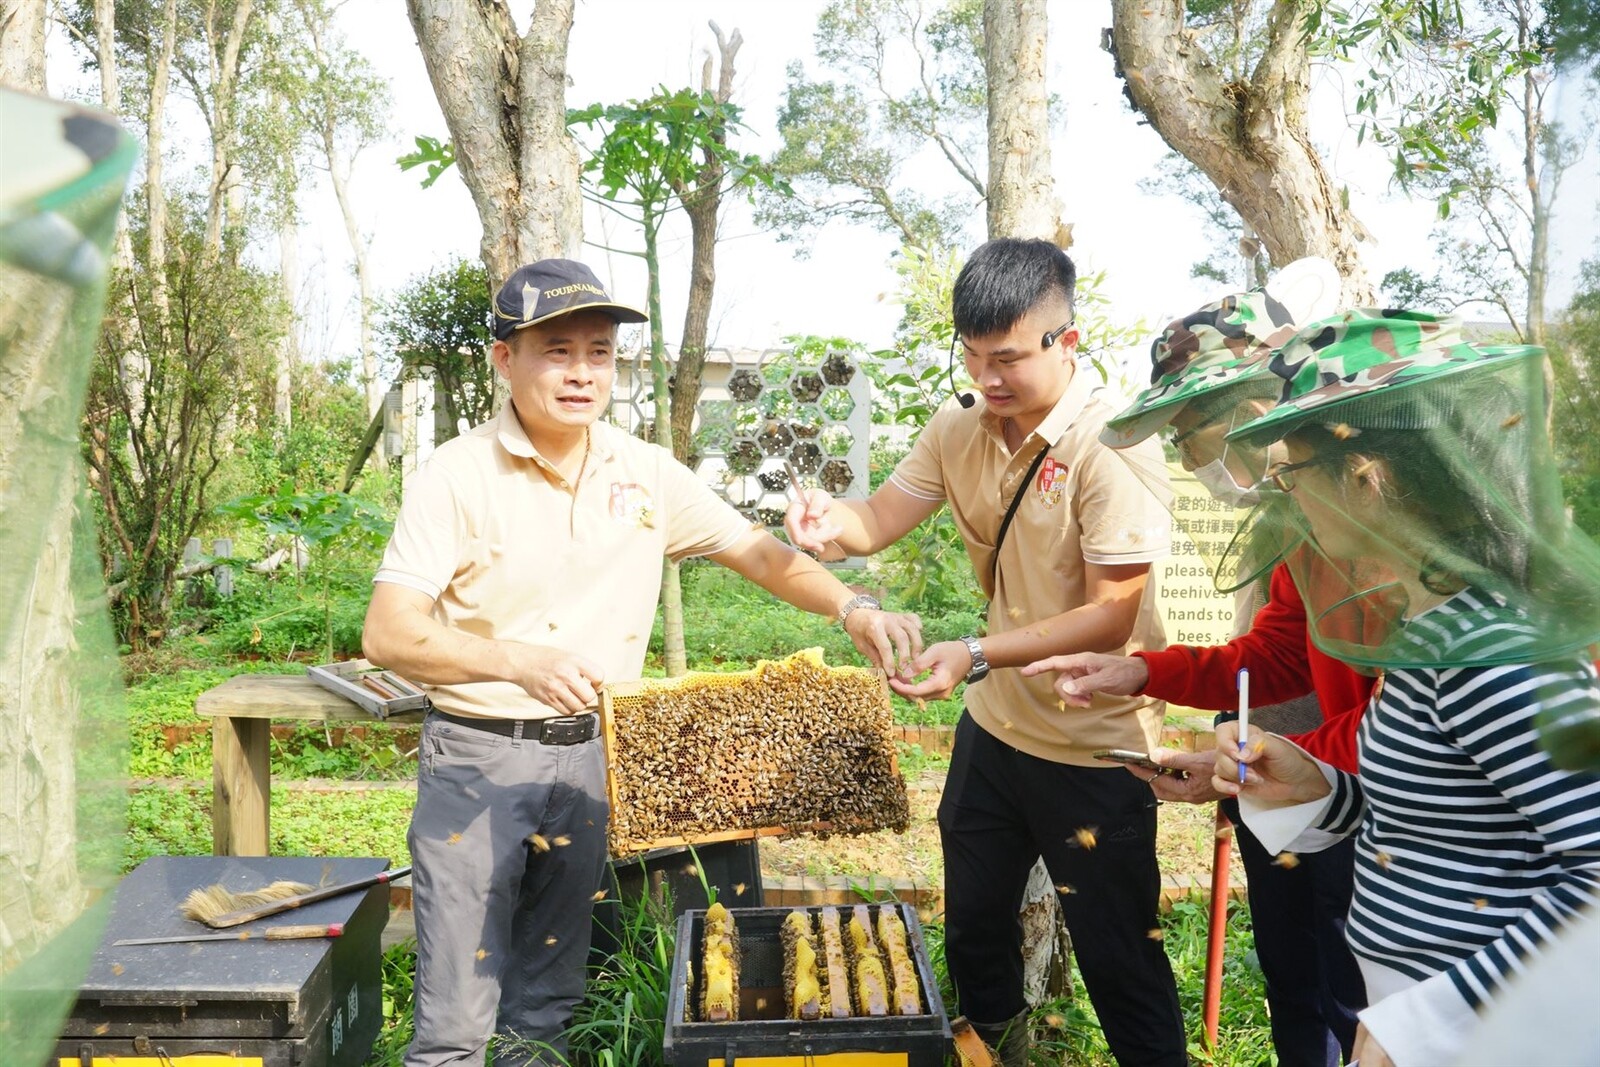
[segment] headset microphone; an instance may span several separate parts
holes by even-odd
[[[949,384],[952,392],[963,409],[970,409],[976,404],[976,398],[969,393],[964,393],[958,390],[953,373],[954,359],[957,341],[957,336],[953,331],[947,369]]]
[[[957,339],[957,335],[953,332],[947,368],[947,372],[950,388],[957,400],[964,409],[970,409],[977,402],[973,395],[959,391],[956,385],[953,370]],[[1066,323],[1054,330],[1045,333],[1041,339],[1041,349],[1050,349],[1073,324],[1073,318]]]

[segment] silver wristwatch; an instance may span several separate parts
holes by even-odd
[[[867,594],[857,594],[845,603],[838,612],[838,620],[842,626],[850,614],[860,608],[868,608],[874,610],[881,610],[881,602],[876,598]]]
[[[983,680],[990,671],[990,666],[982,649],[981,645],[976,637],[969,635],[959,639],[967,646],[971,659],[971,669],[964,680],[969,685]]]

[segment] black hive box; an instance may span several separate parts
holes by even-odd
[[[691,1000],[700,990],[690,988],[690,977],[698,981],[706,912],[692,909],[679,918],[664,1037],[664,1058],[669,1067],[733,1067],[752,1060],[766,1067],[944,1067],[950,1050],[951,1030],[927,953],[915,910],[905,904],[881,903],[869,906],[874,919],[879,908],[894,908],[903,920],[926,1014],[798,1021],[785,1018],[781,923],[791,911],[800,910],[815,918],[821,908],[729,908],[738,932],[740,959],[739,990],[740,1017],[737,1021],[712,1023],[692,1021]],[[849,919],[850,907],[839,906],[841,921]]]
[[[219,857],[153,857],[119,883],[107,930],[92,960],[57,1047],[58,1064],[109,1062],[111,1057],[178,1057],[203,1053],[231,1055],[262,1067],[355,1067],[366,1060],[382,1021],[380,934],[388,918],[389,886],[383,883],[231,929],[257,931],[275,925],[344,923],[342,937],[281,941],[227,941],[112,947],[116,939],[223,933],[180,917],[177,907],[193,889],[218,883],[235,892],[258,889],[281,879],[321,886],[354,881],[390,868],[390,860],[375,858]]]

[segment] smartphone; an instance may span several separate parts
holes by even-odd
[[[1094,751],[1094,758],[1101,760],[1135,766],[1161,774],[1167,774],[1179,779],[1185,779],[1189,776],[1182,770],[1165,766],[1152,760],[1147,754],[1131,750],[1115,749]]]

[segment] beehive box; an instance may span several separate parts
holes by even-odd
[[[905,925],[908,945],[919,983],[923,1014],[799,1020],[785,1019],[781,925],[790,911],[803,911],[815,924],[823,909],[757,908],[731,909],[740,948],[738,1020],[727,1022],[699,1022],[695,982],[703,946],[705,911],[691,910],[680,917],[669,993],[663,1050],[668,1067],[734,1067],[736,1061],[761,1063],[765,1067],[944,1067],[952,1035],[914,909],[898,902],[868,906],[875,920],[880,908],[893,908]]]
[[[63,1024],[51,1067],[111,1066],[150,1067],[201,1061],[204,1053],[258,1067],[360,1067],[366,1060],[383,1019],[380,936],[388,917],[389,886],[379,885],[295,909],[291,918],[273,917],[237,929],[257,932],[273,925],[343,923],[343,935],[331,939],[218,941],[129,946],[112,944],[122,938],[207,935],[219,932],[179,916],[179,905],[191,891],[217,882],[236,893],[283,880],[332,885],[367,877],[390,867],[388,859],[364,858],[156,856],[146,860],[119,884],[104,937],[79,986],[77,1002]],[[12,1062],[0,1051],[0,1063]]]
[[[907,829],[909,810],[905,784],[899,772],[886,679],[877,669],[825,666],[819,650],[809,650],[776,662],[763,662],[752,671],[641,681],[606,687],[602,695],[603,728],[609,766],[611,854],[621,856],[648,849],[760,837],[798,831],[825,834]]]

